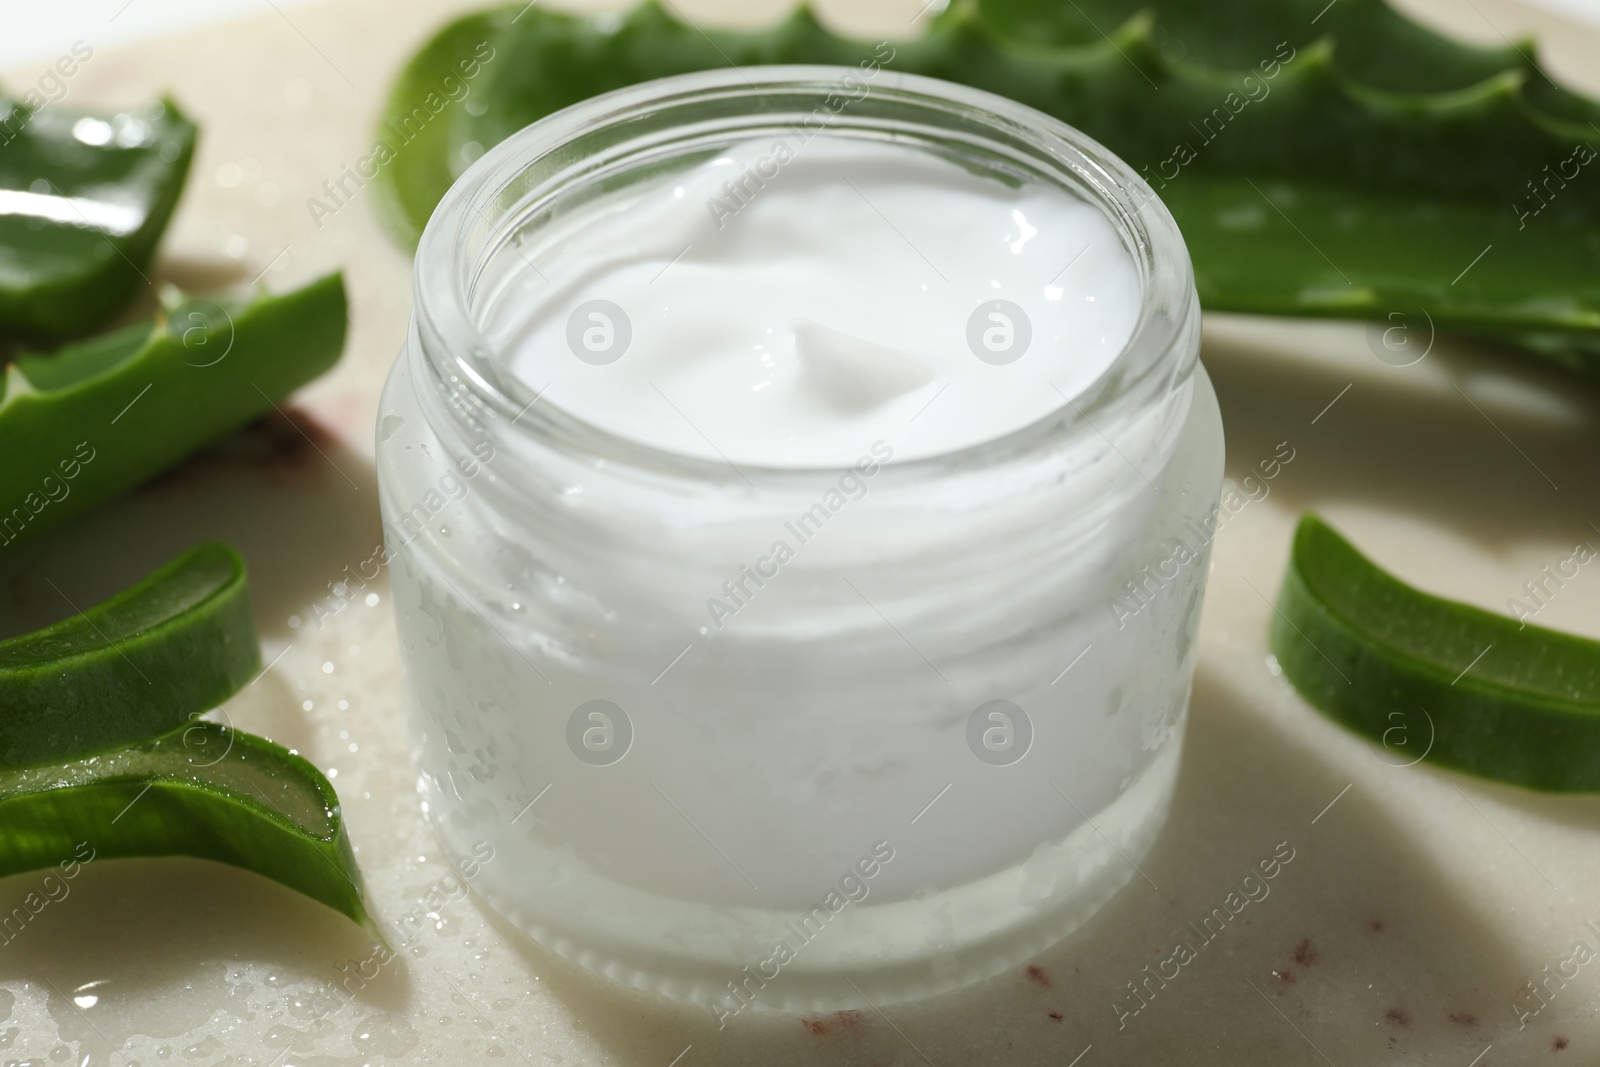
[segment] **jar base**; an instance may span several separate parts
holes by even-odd
[[[702,1004],[725,1023],[742,1012],[832,1012],[915,1000],[969,986],[1026,962],[1076,931],[1134,877],[1165,823],[1179,765],[1182,737],[1175,734],[1126,792],[1060,840],[1039,845],[1024,861],[983,879],[903,900],[800,912],[707,906],[644,891],[578,868],[571,857],[551,857],[552,866],[542,873],[528,863],[485,865],[474,885],[491,908],[541,947],[613,981],[680,1001]],[[538,900],[560,915],[587,915],[593,924],[553,926],[528,902]],[[466,855],[448,826],[435,822],[435,829],[451,854]],[[654,953],[640,953],[638,945],[656,944]]]

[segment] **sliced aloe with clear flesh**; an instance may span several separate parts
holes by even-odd
[[[86,843],[97,857],[190,856],[222,862],[260,873],[342,912],[382,939],[365,908],[362,886],[333,786],[310,762],[264,739],[196,717],[245,685],[259,667],[259,653],[248,601],[244,563],[228,545],[203,544],[131,588],[57,625],[0,644],[0,877],[83,858],[77,848]]]
[[[339,911],[381,938],[366,909],[363,887],[333,788],[311,763],[268,741],[212,722],[196,721],[144,742],[97,756],[0,773],[0,876],[51,867],[72,858],[82,842],[91,846],[94,858],[184,856],[218,861],[259,873]]]
[[[0,335],[63,336],[88,332],[122,307],[136,288],[148,283],[148,269],[157,244],[178,201],[194,151],[196,127],[168,101],[113,115],[92,115],[41,102],[36,111],[23,102],[0,97]]]
[[[231,547],[206,542],[124,592],[48,628],[0,642],[0,769],[94,754],[164,732],[222,703],[260,670],[260,656],[250,611],[244,561]]]
[[[1575,368],[1600,373],[1600,182],[1587,180],[1600,144],[1600,106],[1550,85],[1521,47],[1471,48],[1443,39],[1375,0],[1343,0],[1331,10],[1316,0],[1227,0],[1218,4],[957,0],[916,40],[885,47],[836,37],[802,9],[774,28],[755,32],[700,32],[649,1],[622,15],[587,18],[513,5],[448,25],[412,62],[392,95],[382,136],[397,155],[380,176],[395,232],[412,242],[453,179],[480,153],[529,123],[588,97],[648,79],[735,64],[875,62],[888,70],[942,77],[1005,95],[1058,117],[1102,141],[1148,178],[1177,218],[1194,261],[1203,306],[1232,311],[1380,319],[1402,311],[1417,324],[1504,340]],[[397,128],[480,42],[492,51],[464,103],[426,110],[419,137]]]
[[[341,275],[334,273],[286,294],[259,296],[247,302],[192,299],[172,304],[155,320],[43,354],[20,356],[7,368],[0,397],[0,553],[140,483],[204,445],[256,417],[337,362],[346,337],[347,303]]]
[[[1600,792],[1600,643],[1539,627],[1416,590],[1378,568],[1321,519],[1309,513],[1301,519],[1270,631],[1270,645],[1285,675],[1308,702],[1343,725],[1411,760],[1423,758],[1472,774],[1544,791]]]

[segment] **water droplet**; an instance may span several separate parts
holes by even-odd
[[[214,1036],[209,1035],[202,1040],[184,1049],[183,1053],[186,1058],[195,1059],[205,1059],[209,1061],[214,1061],[218,1052],[222,1049],[221,1042]]]

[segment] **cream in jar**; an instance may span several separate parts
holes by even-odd
[[[798,134],[842,81],[832,68],[775,68],[671,78],[587,102],[524,130],[474,164],[433,218],[418,254],[414,333],[385,390],[377,464],[427,813],[452,852],[486,839],[496,852],[474,883],[500,912],[547,948],[621,981],[703,1004],[725,1025],[744,1010],[858,1008],[952,988],[1015,965],[1077,927],[1129,879],[1163,823],[1175,775],[1222,451],[1217,405],[1197,360],[1197,308],[1182,239],[1139,179],[1088,139],[1019,104],[927,79],[884,76],[816,136]],[[1183,544],[1182,566],[1128,612],[1129,585]]]
[[[850,466],[875,439],[889,440],[899,461],[957,451],[1036,422],[1081,393],[1120,353],[1138,317],[1139,287],[1134,265],[1107,217],[1079,197],[1042,183],[1007,185],[915,148],[819,135],[804,142],[793,136],[744,143],[694,166],[584,206],[539,236],[540,255],[486,335],[511,371],[565,411],[611,433],[682,454],[762,466],[801,467]]]

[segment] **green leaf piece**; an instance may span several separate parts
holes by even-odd
[[[373,160],[393,171],[392,157],[404,156],[405,180],[376,182],[378,212],[387,225],[410,246],[420,239],[421,229],[443,191],[465,167],[471,154],[453,135],[452,121],[461,105],[453,96],[465,92],[462,102],[472,99],[486,66],[498,57],[493,43],[516,15],[515,10],[497,10],[458,19],[432,38],[405,66],[386,103]]]
[[[59,624],[0,644],[0,877],[84,859],[91,857],[189,856],[223,862],[259,873],[334,908],[384,940],[366,909],[362,883],[333,786],[312,764],[270,741],[197,717],[242,687],[259,667],[259,651],[249,608],[244,560],[227,545],[208,543],[197,547],[129,589]]]
[[[1600,375],[1600,228],[1590,244],[1561,232],[1550,218],[1519,232],[1516,216],[1469,201],[1364,191],[1357,196],[1323,181],[1269,179],[1253,187],[1223,176],[1196,173],[1162,192],[1190,247],[1201,304],[1209,310],[1332,318],[1374,319],[1416,333],[1407,358],[1416,358],[1437,333],[1451,332],[1507,341],[1578,371]]]
[[[1219,310],[1381,320],[1403,312],[1417,329],[1460,332],[1504,341],[1577,369],[1600,372],[1600,180],[1586,180],[1600,141],[1600,106],[1553,86],[1533,62],[1528,44],[1476,49],[1443,39],[1377,0],[1230,0],[1215,4],[1113,0],[958,0],[913,41],[895,43],[888,59],[874,45],[833,36],[803,7],[774,28],[755,32],[700,32],[651,0],[620,16],[581,17],[518,5],[458,20],[412,61],[391,99],[390,117],[414,110],[428,87],[440,84],[469,42],[487,41],[495,53],[465,106],[443,109],[379,176],[396,234],[413,243],[439,198],[479,153],[537,119],[591,96],[652,78],[726,66],[780,63],[855,64],[876,56],[885,69],[959,81],[1033,106],[1095,136],[1142,173],[1172,210],[1189,245],[1203,306]]]
[[[250,421],[337,362],[347,334],[347,303],[341,274],[332,274],[292,292],[235,304],[193,299],[176,305],[156,320],[68,346],[52,354],[19,356],[8,368],[0,390],[0,553],[142,482],[212,440]]]
[[[95,858],[188,856],[230,864],[271,878],[346,915],[383,941],[366,908],[364,889],[333,788],[313,765],[272,742],[211,722],[196,721],[148,741],[100,755],[0,774],[0,876],[47,868],[70,860],[85,843]]]
[[[157,244],[178,201],[194,151],[197,128],[168,100],[107,117],[46,106],[36,111],[0,96],[0,336],[60,337],[84,333],[97,326],[123,306],[137,286],[148,284],[147,272]]]
[[[1270,646],[1285,676],[1311,705],[1352,730],[1386,747],[1390,762],[1428,760],[1472,774],[1538,790],[1568,792],[1600,792],[1600,643],[1531,625],[1416,590],[1379,569],[1319,517],[1307,513],[1300,522],[1270,632]]]
[[[127,590],[56,625],[0,643],[0,769],[85,757],[165,732],[222,703],[256,674],[261,663],[250,609],[244,562],[234,549],[214,541],[195,548]]]

